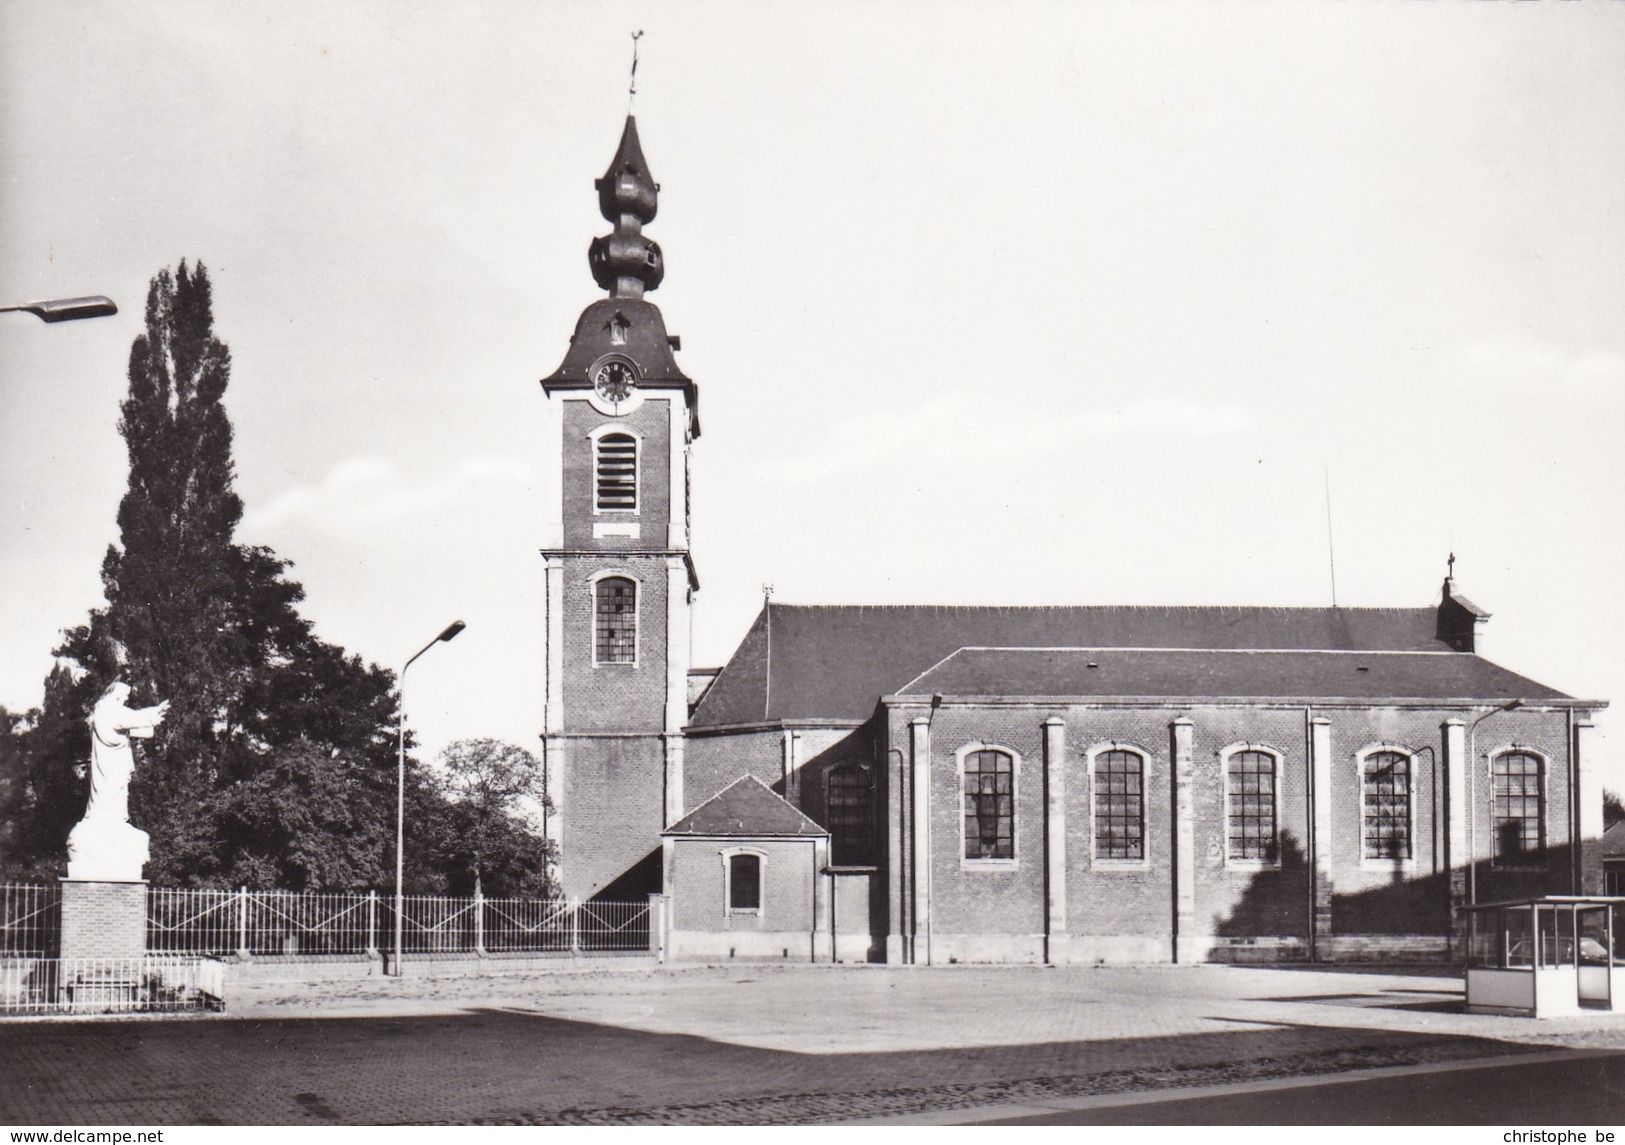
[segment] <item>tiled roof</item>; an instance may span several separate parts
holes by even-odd
[[[1570,698],[1472,654],[1184,649],[996,649],[961,649],[898,690],[899,694],[975,697],[1111,697],[1353,699],[1535,701]]]
[[[824,836],[825,830],[753,776],[747,774],[685,816],[663,834],[677,836],[780,837]]]
[[[1625,821],[1621,821],[1605,831],[1601,839],[1600,853],[1607,857],[1625,857]]]
[[[1445,651],[1450,647],[1439,639],[1437,609],[1108,606],[1011,607],[1007,606],[807,606],[769,603],[696,710],[690,726],[698,729],[785,719],[864,720],[871,715],[880,696],[892,692],[962,647],[1097,647]]]

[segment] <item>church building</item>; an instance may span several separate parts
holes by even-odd
[[[678,343],[646,296],[664,277],[662,249],[642,232],[656,217],[658,194],[630,116],[611,164],[595,187],[610,233],[591,242],[588,263],[604,296],[583,310],[561,364],[541,384],[560,409],[558,524],[545,546],[546,670],[542,741],[557,796],[563,888],[570,897],[653,901],[659,945],[668,959],[1064,963],[1449,957],[1466,904],[1603,889],[1600,757],[1591,716],[1605,704],[1564,695],[1484,658],[1487,614],[1446,578],[1434,605],[1396,608],[807,606],[768,602],[721,670],[690,666],[690,609],[700,584],[689,548],[689,454],[700,433],[697,386],[677,364]]]

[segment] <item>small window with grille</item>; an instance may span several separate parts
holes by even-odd
[[[635,511],[638,507],[637,471],[638,467],[638,444],[636,438],[626,433],[606,433],[597,439],[595,450],[595,504],[598,511],[615,510]]]
[[[1094,856],[1100,860],[1143,860],[1145,856],[1144,820],[1144,787],[1145,759],[1138,751],[1114,749],[1096,755],[1093,772]]]
[[[1495,756],[1491,766],[1493,802],[1493,854],[1495,862],[1510,864],[1540,859],[1543,849],[1543,779],[1541,758],[1530,752],[1510,751]]]
[[[965,756],[963,765],[964,855],[966,859],[1014,859],[1014,759],[1004,751],[988,749],[975,751]]]
[[[1271,865],[1278,863],[1277,812],[1276,796],[1277,778],[1277,761],[1274,755],[1266,751],[1246,749],[1234,752],[1228,758],[1226,767],[1227,825],[1227,859],[1233,861]]]
[[[1411,791],[1411,759],[1407,754],[1391,751],[1378,751],[1366,756],[1363,771],[1363,858],[1377,860],[1406,860],[1412,858]]]
[[[597,581],[595,587],[595,620],[594,659],[596,663],[634,663],[636,659],[637,584],[628,577],[608,576]]]

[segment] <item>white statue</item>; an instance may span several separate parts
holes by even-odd
[[[91,712],[92,752],[90,771],[91,789],[87,810],[68,838],[68,879],[99,881],[139,881],[148,855],[148,834],[128,823],[128,790],[135,763],[130,738],[149,738],[168,711],[168,701],[141,710],[125,706],[131,690],[129,684],[117,680],[108,687]]]

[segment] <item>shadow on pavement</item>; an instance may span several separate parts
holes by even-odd
[[[18,1124],[359,1124],[414,1123],[667,1124],[789,1124],[908,1114],[935,1109],[1290,1076],[1528,1052],[1528,1047],[1488,1039],[1276,1023],[1240,1030],[1167,1037],[877,1053],[801,1054],[569,1020],[518,1009],[487,1009],[438,1016],[245,1021],[32,1023],[7,1027],[0,1045],[0,1121]],[[966,1023],[990,1020],[967,1009]]]

